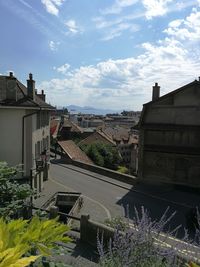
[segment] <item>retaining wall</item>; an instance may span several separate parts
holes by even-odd
[[[138,182],[138,178],[134,176],[129,175],[120,173],[116,171],[101,167],[96,165],[90,164],[85,163],[80,161],[74,160],[72,159],[64,153],[60,152],[57,152],[61,157],[63,161],[63,163],[70,164],[71,164],[78,167],[106,176],[122,182],[132,185],[136,184]],[[54,150],[55,149],[51,149],[52,154]]]
[[[84,169],[100,174],[114,179],[132,185],[136,184],[138,181],[138,179],[134,176],[123,174],[119,173],[119,172],[108,169],[101,167],[100,167],[96,165],[87,164],[79,161],[71,160],[71,164]]]

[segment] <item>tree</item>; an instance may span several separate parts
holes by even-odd
[[[82,145],[81,148],[91,159],[96,165],[107,168],[116,170],[118,166],[121,161],[121,158],[116,148],[111,145],[102,143],[103,142],[98,142],[88,145]]]
[[[0,216],[4,217],[5,218],[12,218],[16,216],[17,214],[25,205],[26,200],[32,195],[33,195],[33,191],[30,186],[29,184],[20,184],[17,179],[18,179],[21,173],[20,167],[9,167],[7,163],[5,162],[0,162]]]

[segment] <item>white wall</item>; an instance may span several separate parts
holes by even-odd
[[[13,108],[8,108],[2,109],[1,107],[0,112],[0,161],[6,161],[10,166],[14,166],[22,163],[22,134],[23,120],[23,116],[30,114],[34,112],[34,110],[26,110]],[[31,168],[36,169],[35,152],[35,145],[39,140],[41,146],[40,153],[45,149],[47,149],[47,147],[42,147],[42,145],[48,136],[48,149],[50,148],[50,126],[48,125],[37,129],[37,113],[29,116],[25,117],[24,122],[24,175],[29,176]],[[37,175],[37,182],[36,180],[38,191],[40,191],[43,186],[43,173]]]
[[[0,109],[0,161],[7,161],[11,166],[16,165],[22,163],[22,118],[25,114],[25,110],[12,109],[8,109],[4,108],[6,109]]]

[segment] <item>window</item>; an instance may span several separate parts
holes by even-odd
[[[36,150],[35,157],[36,159],[40,158],[40,142],[38,141],[36,145]]]

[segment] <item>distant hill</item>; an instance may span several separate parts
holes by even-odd
[[[123,110],[118,110],[104,109],[100,109],[92,107],[86,106],[83,107],[75,105],[70,105],[68,106],[67,107],[68,111],[80,113],[89,114],[101,115],[105,115],[109,113],[119,113],[119,115],[122,111]]]

